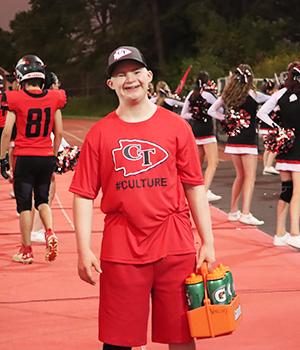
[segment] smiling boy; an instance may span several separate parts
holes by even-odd
[[[211,269],[215,260],[209,208],[196,147],[190,126],[179,116],[150,102],[147,96],[148,85],[154,76],[147,66],[146,61],[138,49],[125,45],[115,50],[109,57],[107,71],[109,78],[106,84],[117,94],[119,101],[118,108],[94,125],[86,137],[70,189],[74,194],[73,211],[78,254],[78,271],[80,278],[92,285],[96,283],[92,273],[93,266],[100,274],[99,340],[104,343],[104,350],[117,350],[145,345],[147,341],[147,330],[150,296],[152,301],[152,341],[168,344],[171,350],[180,349],[192,350],[196,347],[190,335],[186,316],[187,306],[184,290],[184,280],[199,266],[206,261]],[[102,188],[101,210],[106,214],[101,251],[101,270],[98,260],[90,248],[93,201]],[[190,219],[190,209],[202,242],[197,261]]]

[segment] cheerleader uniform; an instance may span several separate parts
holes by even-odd
[[[258,133],[261,135],[267,135],[269,130],[273,128],[271,127],[266,123],[260,120],[259,123],[259,128]],[[262,93],[268,96],[271,96],[263,92]],[[271,117],[272,112],[269,114]]]
[[[270,95],[263,94],[263,93],[250,90],[246,100],[239,108],[245,110],[250,116],[250,123],[248,127],[241,130],[241,133],[234,137],[229,136],[227,140],[225,149],[225,153],[232,154],[251,154],[258,155],[258,140],[256,128],[256,114],[258,105],[263,103],[267,101],[270,97]],[[222,97],[220,97],[210,108],[208,111],[208,114],[217,119],[223,120],[226,117],[218,111],[224,104]],[[267,115],[262,120],[271,126],[273,122],[271,118]]]
[[[189,100],[193,92],[192,90],[188,95],[185,101],[182,109],[181,116],[189,122],[191,126],[197,145],[202,145],[217,142],[214,132],[214,128],[212,118],[207,113],[207,117],[205,119],[197,120],[193,119],[192,114],[190,111],[190,102]],[[209,107],[217,100],[213,93],[203,90],[201,95],[207,102]]]
[[[267,124],[263,122],[261,122],[260,125],[259,130],[259,134],[263,135],[267,135],[269,130],[273,129]]]
[[[295,128],[294,132],[296,137],[292,148],[289,149],[287,153],[282,153],[276,156],[276,170],[289,171],[293,171],[300,172],[300,119],[299,115],[300,111],[300,93],[295,94],[287,90],[287,88],[283,88],[273,94],[271,98],[262,106],[258,113],[258,118],[263,118],[278,105],[281,111],[282,119],[282,126],[285,128]]]
[[[167,97],[166,97],[162,106],[163,107],[169,110],[173,111],[173,108],[179,106],[179,107],[183,107],[183,102],[179,101],[179,100]],[[155,96],[156,97],[151,97],[150,100],[152,103],[156,104],[157,97]]]

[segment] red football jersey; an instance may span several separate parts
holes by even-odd
[[[49,156],[53,155],[52,141],[51,140],[50,135],[53,128],[54,118],[54,113],[65,106],[66,102],[66,95],[64,90],[20,90],[18,91],[9,91],[4,93],[2,99],[2,108],[7,109],[15,113],[16,117],[17,136],[15,140],[15,144],[14,155],[17,156]]]
[[[2,127],[2,129],[5,125],[5,123],[7,111],[5,108],[1,108],[0,111],[0,127]],[[1,104],[2,95],[1,93],[0,98],[0,102]]]
[[[102,190],[101,210],[106,214],[101,253],[101,260],[129,263],[146,263],[155,261],[165,256],[191,253],[195,252],[194,241],[189,214],[189,208],[187,204],[182,183],[197,185],[204,185],[197,148],[191,128],[186,121],[174,113],[159,107],[154,115],[146,121],[135,123],[127,123],[120,119],[115,112],[110,114],[95,124],[88,134],[82,148],[77,167],[70,187],[70,191],[91,199],[97,196],[101,186]]]

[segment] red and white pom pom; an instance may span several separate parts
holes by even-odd
[[[203,84],[203,87],[205,91],[209,91],[215,93],[213,94],[217,94],[218,92],[218,88],[216,84],[212,79],[211,81],[209,81],[205,84]]]
[[[249,114],[243,109],[235,110],[234,108],[230,108],[227,112],[225,116],[225,119],[221,120],[221,125],[227,136],[234,137],[241,133],[242,129],[247,128],[249,127],[251,118]]]
[[[67,147],[62,151],[58,153],[57,160],[55,169],[55,173],[60,174],[66,173],[66,172],[70,171],[74,171],[75,168],[77,164],[81,149],[80,147],[75,146],[73,147]]]
[[[200,95],[198,99],[190,102],[190,106],[189,110],[192,115],[192,117],[194,120],[201,121],[205,123],[207,122],[208,118],[207,112],[209,107],[209,105],[207,101]]]
[[[280,127],[269,130],[268,135],[264,135],[264,145],[267,149],[268,151],[279,154],[282,153],[287,153],[290,148],[292,147],[295,140],[295,137],[294,128],[283,128]]]

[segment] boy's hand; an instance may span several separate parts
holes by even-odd
[[[7,159],[5,158],[1,159],[0,158],[1,166],[1,175],[5,178],[3,179],[8,179],[9,177],[8,173],[5,171],[9,170],[9,164]]]
[[[213,244],[202,244],[202,245],[199,251],[198,255],[197,270],[202,266],[203,262],[207,262],[208,266],[207,267],[209,272],[212,269],[215,262],[215,253]]]
[[[96,283],[92,273],[92,266],[100,275],[101,271],[100,265],[98,260],[91,250],[87,252],[83,254],[83,253],[78,254],[78,273],[81,279],[86,282],[90,284],[95,285]]]

